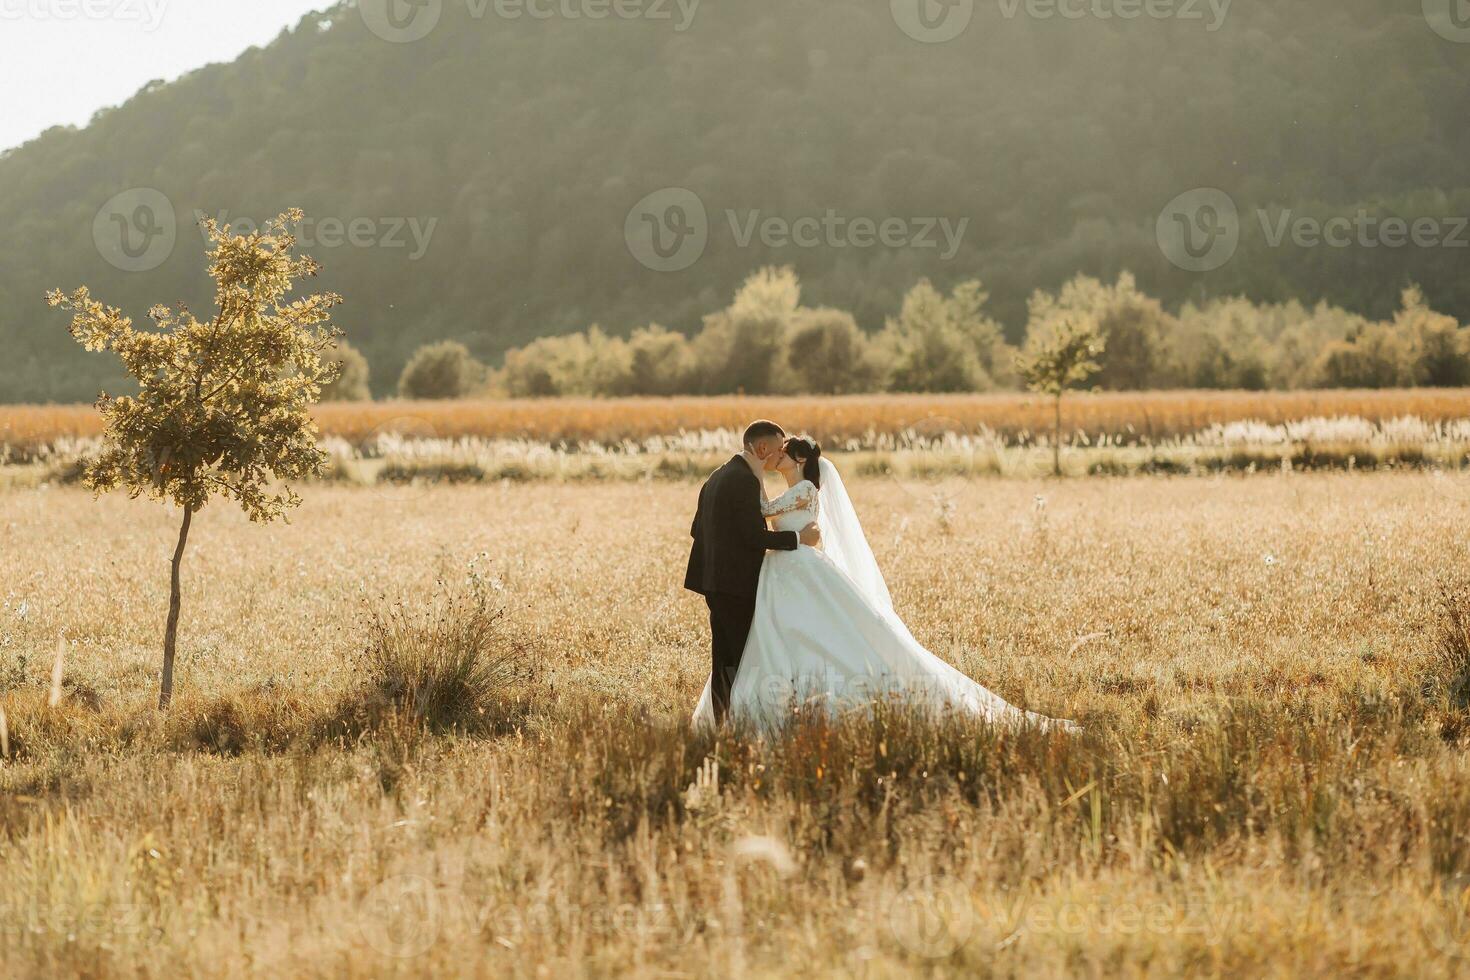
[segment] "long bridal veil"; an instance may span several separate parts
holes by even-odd
[[[874,606],[886,613],[894,612],[891,595],[865,535],[837,467],[825,457],[820,457],[819,462],[821,481],[819,496],[819,522],[821,530],[823,551],[853,582]]]

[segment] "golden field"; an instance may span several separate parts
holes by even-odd
[[[175,515],[162,506],[64,489],[0,492],[0,688],[9,758],[0,762],[0,973],[6,976],[691,976],[1457,976],[1470,967],[1470,657],[1449,613],[1468,610],[1470,477],[1400,472],[1207,479],[852,481],[853,493],[902,614],[923,642],[1011,701],[1083,724],[1081,737],[921,722],[893,709],[835,724],[808,718],[774,741],[691,733],[684,722],[708,670],[703,605],[681,589],[692,483],[507,483],[462,487],[312,485],[292,524],[258,528],[218,503],[198,516],[185,560],[178,699],[166,716],[153,709]],[[492,723],[436,731],[409,714],[354,726],[335,723],[362,684],[374,615],[418,616],[470,575],[505,609],[490,642],[515,665]],[[47,706],[59,636],[66,641],[60,704]]]
[[[948,430],[973,434],[983,427],[1009,440],[1051,431],[1051,400],[1022,392],[978,395],[897,395],[643,398],[331,403],[313,409],[323,434],[360,444],[388,431],[414,438],[465,438],[614,443],[688,431],[741,428],[754,417],[769,417],[826,441],[839,442],[914,428],[931,436]],[[1264,392],[1200,391],[1070,393],[1063,404],[1065,430],[1153,442],[1188,435],[1213,424],[1250,420],[1273,424],[1313,417],[1355,416],[1375,423],[1408,415],[1430,422],[1470,418],[1470,388]],[[100,417],[90,405],[0,406],[0,446],[21,453],[60,439],[100,435]]]

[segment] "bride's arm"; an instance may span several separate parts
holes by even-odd
[[[774,526],[776,518],[787,513],[802,509],[814,510],[817,498],[817,490],[813,485],[807,483],[789,489],[773,500],[761,502],[761,510],[770,525]],[[821,543],[820,528],[816,521],[812,521],[802,531],[802,542],[812,547],[819,547]]]
[[[763,502],[761,506],[763,514],[769,521],[786,513],[803,508],[810,509],[815,501],[816,491],[809,483],[789,489],[773,500]]]

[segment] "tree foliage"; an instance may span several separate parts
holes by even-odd
[[[85,484],[98,493],[116,489],[169,501],[186,510],[199,511],[213,495],[235,500],[253,521],[269,522],[300,501],[287,482],[316,475],[325,461],[308,409],[338,369],[323,357],[334,341],[326,325],[341,297],[328,293],[287,301],[295,280],[316,275],[320,266],[311,258],[291,254],[296,243],[288,228],[301,212],[285,213],[251,235],[232,235],[211,220],[205,223],[210,246],[208,271],[215,282],[215,316],[200,322],[187,307],[154,306],[149,312],[152,329],[139,329],[117,308],[102,305],[85,286],[68,295],[58,290],[47,294],[50,305],[73,313],[69,333],[89,351],[112,351],[137,385],[138,394],[113,397],[103,393],[97,403],[105,424],[104,448],[84,469]]]
[[[1017,371],[1027,388],[1038,393],[1059,397],[1068,390],[1080,386],[1101,370],[1098,360],[1104,353],[1106,342],[1095,321],[1086,316],[1073,313],[1054,313],[1041,328],[1033,333],[1024,352],[1017,358]]]

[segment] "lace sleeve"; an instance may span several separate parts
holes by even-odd
[[[770,518],[801,509],[816,510],[817,498],[817,490],[810,482],[802,481],[773,500],[762,503],[762,512],[765,517]]]

